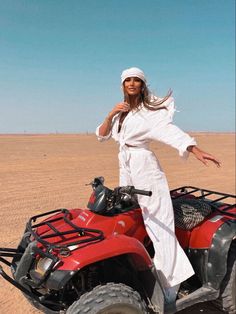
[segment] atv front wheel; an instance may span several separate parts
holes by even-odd
[[[236,312],[236,258],[236,241],[234,241],[231,246],[230,250],[229,251],[227,265],[227,272],[225,277],[222,282],[220,290],[220,297],[215,301],[213,303],[216,307],[224,311],[229,314],[235,314]]]
[[[108,283],[108,284],[95,287],[93,290],[81,296],[81,298],[73,303],[68,309],[66,313],[69,314],[118,314],[148,314],[147,308],[145,302],[141,298],[140,294],[134,290],[130,287],[123,284]]]

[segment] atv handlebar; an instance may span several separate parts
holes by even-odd
[[[133,194],[136,194],[148,196],[150,197],[152,195],[152,191],[147,191],[136,189],[134,187],[133,192]]]
[[[132,195],[137,194],[147,196],[151,197],[150,196],[152,195],[152,191],[147,191],[133,188],[135,187],[133,186],[126,186],[124,187],[120,187],[119,189],[119,193],[122,194],[127,194]]]
[[[133,186],[121,186],[117,187],[112,190],[104,186],[104,177],[96,177],[90,184],[94,191],[91,196],[88,203],[88,208],[94,212],[102,214],[109,214],[113,211],[115,213],[124,212],[124,210],[133,206],[138,206],[138,199],[134,196],[138,194],[151,197],[153,191],[148,191],[137,189]]]
[[[124,186],[122,187],[118,187],[114,189],[115,195],[124,194],[128,194],[131,196],[135,194],[143,195],[145,196],[149,196],[149,198],[152,194],[152,191],[148,191],[137,189],[133,186]],[[104,182],[104,177],[100,176],[101,177],[95,177],[93,181],[85,185],[90,185],[92,186],[94,190],[99,186],[103,186]]]

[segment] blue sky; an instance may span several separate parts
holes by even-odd
[[[150,89],[162,97],[169,88],[173,89],[178,112],[175,117],[176,124],[183,129],[189,131],[234,131],[235,123],[235,0],[85,0],[0,0],[0,133],[70,133],[93,132],[97,125],[107,114],[116,103],[122,100],[120,85],[120,74],[123,69],[133,66],[141,67],[147,76]]]

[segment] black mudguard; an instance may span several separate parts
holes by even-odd
[[[236,220],[229,220],[219,227],[217,231],[213,237],[212,244],[209,250],[209,254],[207,268],[207,276],[208,280],[207,284],[215,289],[219,289],[221,283],[226,274],[227,270],[227,262],[228,254],[232,241],[236,239]]]
[[[236,220],[228,220],[223,224],[219,227],[213,236],[211,246],[208,248],[196,249],[196,248],[188,250],[187,254],[189,258],[197,276],[203,286],[207,286],[216,290],[218,290],[222,281],[226,274],[227,270],[227,259],[229,250],[232,242],[236,237]]]

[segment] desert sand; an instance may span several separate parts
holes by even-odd
[[[87,201],[91,191],[91,187],[86,185],[96,176],[104,175],[106,185],[110,187],[118,186],[118,165],[117,158],[118,146],[112,141],[100,144],[93,134],[78,135],[69,135],[53,134],[51,135],[0,135],[0,247],[15,247],[20,238],[27,220],[33,215],[59,208],[67,208],[86,207]],[[193,135],[197,140],[201,148],[217,156],[222,162],[222,167],[218,168],[211,163],[208,168],[202,164],[191,155],[187,162],[180,159],[177,151],[160,143],[153,143],[151,147],[158,157],[167,176],[170,190],[181,186],[188,185],[234,194],[235,190],[235,139],[234,134],[208,133],[194,133]],[[18,290],[0,278],[0,314],[17,314],[40,313],[29,304]],[[179,313],[210,313],[221,313],[208,304],[201,304]]]

